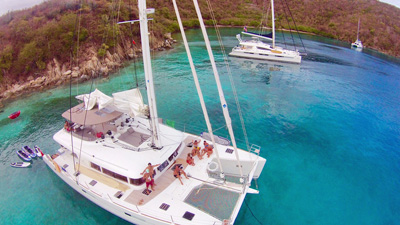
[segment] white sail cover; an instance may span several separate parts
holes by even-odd
[[[122,112],[127,113],[132,117],[137,116],[143,116],[145,113],[146,106],[143,102],[143,99],[140,91],[137,87],[136,89],[133,89],[125,91],[114,93],[113,92],[114,105],[118,110]]]
[[[76,98],[83,101],[85,105],[85,109],[88,110],[89,110],[93,109],[96,105],[97,103],[99,110],[100,110],[113,103],[113,98],[112,98],[98,90],[99,89],[95,89],[94,91],[89,94],[85,94],[76,96]]]

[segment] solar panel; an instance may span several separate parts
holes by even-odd
[[[194,214],[190,212],[186,211],[184,215],[183,214],[183,218],[184,218],[191,221],[195,215],[196,214]]]

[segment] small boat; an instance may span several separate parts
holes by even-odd
[[[27,161],[31,161],[31,158],[28,153],[24,150],[17,150],[16,152],[20,158],[21,157],[23,160]]]
[[[18,116],[19,118],[20,112],[21,111],[17,111],[13,113],[8,116],[8,118],[13,119],[17,118]]]
[[[12,167],[21,168],[27,167],[31,165],[31,163],[29,162],[16,162],[14,163],[10,163],[10,164]]]
[[[357,36],[357,40],[351,44],[351,48],[358,50],[362,50],[363,49],[363,45],[360,39],[359,38],[359,34],[360,22],[360,18],[358,22]]]
[[[43,157],[44,154],[43,153],[40,148],[36,145],[34,146],[34,150],[37,156],[39,157]]]
[[[35,152],[28,146],[23,146],[22,149],[23,150],[27,153],[28,153],[28,154],[31,158],[35,158],[37,156]]]

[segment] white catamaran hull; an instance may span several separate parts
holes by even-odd
[[[130,210],[126,208],[125,211],[122,206],[117,206],[117,204],[113,203],[102,196],[98,196],[98,194],[93,192],[86,187],[85,188],[82,184],[78,184],[70,178],[63,174],[64,172],[58,171],[55,165],[50,160],[50,155],[45,155],[43,158],[45,163],[53,170],[55,174],[59,177],[67,184],[84,197],[91,201],[102,208],[119,217],[132,223],[140,225],[151,224],[158,225],[167,224],[171,224],[154,219],[141,215],[136,212]]]
[[[125,23],[140,22],[143,60],[149,106],[144,105],[140,91],[136,89],[115,93],[110,97],[96,89],[89,94],[76,96],[83,102],[65,111],[62,115],[66,120],[63,128],[53,135],[53,139],[61,146],[56,154],[43,156],[44,161],[62,180],[82,195],[104,209],[125,220],[139,225],[156,224],[181,224],[196,225],[200,224],[225,225],[234,223],[247,193],[257,194],[258,191],[250,188],[252,180],[259,177],[266,162],[260,155],[260,146],[252,145],[247,152],[237,148],[226,102],[222,90],[208,38],[197,1],[194,1],[217,84],[223,115],[226,121],[232,146],[216,143],[200,91],[197,87],[211,141],[210,145],[201,137],[177,130],[159,122],[157,111],[151,65],[147,14],[154,13],[154,9],[147,8],[145,0],[138,0],[139,20],[120,22]]]
[[[141,206],[133,204],[127,200],[126,196],[130,196],[134,189],[144,189],[143,185],[138,187],[130,187],[122,198],[116,198],[113,194],[119,190],[109,187],[101,182],[102,178],[96,179],[99,185],[91,187],[90,183],[96,178],[86,176],[87,172],[83,172],[76,176],[73,167],[72,152],[62,147],[55,156],[54,160],[48,153],[43,158],[46,164],[66,183],[82,195],[99,206],[123,219],[138,225],[153,224],[211,224],[224,224],[223,221],[216,218],[186,203],[185,199],[192,194],[198,192],[196,188],[202,185],[214,184],[213,189],[223,188],[230,191],[238,192],[238,198],[233,209],[230,213],[230,224],[233,224],[247,193],[257,194],[259,192],[247,186],[248,180],[244,184],[232,184],[220,186],[217,179],[210,179],[207,171],[218,170],[209,166],[216,163],[216,157],[207,158],[205,154],[205,159],[197,160],[195,166],[189,166],[185,169],[186,173],[190,174],[190,179],[185,181],[183,186],[176,180],[159,193],[157,199],[153,199]],[[251,175],[248,177],[259,178],[266,161],[265,159],[247,151],[240,150],[240,156],[242,160],[242,168],[244,173]],[[237,164],[231,153],[226,153],[225,149],[232,149],[231,146],[222,147],[219,154],[224,157],[221,161],[226,175],[232,174],[237,177],[238,169]],[[161,203],[169,203],[171,209],[166,213],[156,211]],[[195,220],[191,221],[181,217],[186,210],[196,214]],[[161,190],[165,177],[170,175],[160,174],[156,182]],[[200,137],[187,134],[186,140],[201,140]],[[176,159],[176,163],[180,162],[178,158],[184,153],[186,146],[182,146]],[[56,135],[62,138],[67,138],[63,131],[59,131]],[[80,162],[84,162],[91,159],[85,157]],[[138,202],[141,198],[137,198],[134,202]],[[87,153],[82,153],[83,158]],[[90,144],[84,142],[84,146]],[[66,169],[64,165],[69,165]],[[244,187],[243,191],[239,187]],[[93,158],[98,157],[94,154]]]
[[[293,63],[297,63],[297,64],[301,63],[301,57],[299,54],[295,55],[296,54],[291,55],[280,53],[279,54],[268,51],[249,51],[243,50],[239,48],[234,48],[229,54],[230,56],[246,58],[257,59],[272,61],[282,62]]]

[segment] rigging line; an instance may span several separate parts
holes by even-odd
[[[272,8],[268,7],[267,12],[265,19],[265,24],[266,22],[265,26],[266,27],[262,29],[267,29],[268,23],[269,14],[271,9]],[[266,7],[264,6],[263,6],[264,8]]]
[[[306,50],[303,42],[297,27],[296,23],[292,14],[290,8],[289,8],[287,3],[286,0],[284,1],[286,5],[291,17],[295,27],[297,33],[299,37],[303,47],[304,51],[306,52]]]
[[[259,219],[255,216],[251,209],[248,205],[245,199],[244,200],[244,201],[250,212],[256,220],[260,225],[263,225],[263,223],[261,223]]]
[[[235,101],[237,108],[242,128],[242,129],[246,142],[247,149],[250,150],[250,147],[248,139],[247,132],[245,126],[241,108],[240,105],[236,89],[233,79],[231,70],[229,64],[228,59],[222,40],[221,35],[218,28],[213,10],[211,4],[210,0],[207,0],[207,4],[211,15],[217,35],[220,47],[223,55],[224,61],[228,74],[229,79],[231,84],[233,94],[234,94]]]
[[[80,171],[80,167],[81,163],[80,163],[82,151],[83,140],[84,132],[82,132],[80,145],[79,158],[78,172]],[[85,113],[83,126],[85,130],[85,126],[87,117],[88,110],[86,109],[85,100],[84,103],[84,107]],[[88,99],[88,103],[89,103],[91,95],[91,93],[93,89],[94,80],[92,77],[92,81],[89,94]],[[71,130],[71,134],[72,136],[72,132]],[[75,165],[75,162],[74,163]]]
[[[134,68],[136,84],[136,88],[140,87],[139,86],[138,84],[137,69],[137,57],[134,46],[133,39],[133,30],[132,28],[133,24],[131,23],[129,27],[130,27],[130,33],[131,37],[132,51],[134,63]],[[133,8],[132,5],[131,8]],[[131,0],[130,3],[132,2]]]
[[[117,48],[115,52],[116,52],[118,56],[118,48],[121,47],[123,51],[124,51],[129,48],[126,43],[125,41],[126,39],[125,34],[121,28],[120,30],[120,26],[116,25],[115,27],[117,34],[115,38],[115,48]],[[119,22],[121,6],[121,0],[119,0],[118,7],[117,19],[115,20],[115,24],[117,24]],[[120,89],[123,89],[123,84],[122,79],[123,80],[121,76],[118,76],[119,84]],[[129,59],[126,54],[122,54],[124,55],[122,56],[124,59],[129,60]],[[118,66],[118,73],[121,74],[121,66]],[[128,74],[126,70],[124,70],[126,75],[127,74]],[[121,45],[120,45],[117,43],[121,43]]]
[[[76,14],[73,36],[71,40],[70,55],[70,65],[72,70],[73,63],[74,61],[73,56],[73,52],[74,40],[75,40],[78,27],[77,26],[79,18],[78,14],[78,12],[80,16],[80,10],[78,10]],[[69,102],[70,110],[70,121],[72,121],[72,110],[71,112],[72,104],[72,76],[70,76],[69,88],[70,90]],[[72,152],[74,155],[73,141],[73,137],[71,132],[70,136],[71,140],[71,146]],[[75,160],[73,156],[74,169],[75,171]],[[78,2],[80,2],[79,6],[81,7],[81,1]],[[79,39],[79,36],[78,37]]]
[[[214,130],[213,129],[213,133],[223,128],[226,128],[227,126],[228,125],[223,125],[223,126]]]
[[[230,117],[228,107],[223,91],[222,86],[218,72],[217,66],[214,55],[212,51],[211,44],[205,27],[203,17],[201,13],[199,5],[197,0],[193,0],[196,12],[202,32],[208,54],[213,71],[214,76],[218,91],[220,103],[222,109],[225,122],[228,126],[228,130],[231,138],[232,146],[233,144],[236,159],[239,166],[239,170],[241,177],[243,174],[240,158],[238,153],[232,125],[232,121]],[[215,141],[213,135],[211,135],[212,142],[215,146]],[[216,152],[218,157],[217,151]]]
[[[279,22],[279,24],[281,28],[279,29],[282,35],[283,39],[283,43],[286,49],[287,49],[286,39],[285,36],[282,23],[280,19]]]
[[[191,70],[199,99],[207,129],[209,131],[213,145],[216,146],[214,136],[212,131],[212,127],[209,116],[200,85],[197,74],[192,57],[187,39],[181,19],[178,7],[176,3],[176,0],[172,0],[174,7],[175,12],[184,45]],[[213,59],[212,54],[210,54],[210,49],[208,37],[204,34],[205,32],[204,22],[203,22],[199,8],[197,0],[194,0],[193,3],[195,7],[196,12],[198,16],[200,25],[201,25],[203,35],[206,45],[208,53],[209,53],[210,61],[213,67],[214,74],[217,84],[219,90],[221,85],[218,86],[218,81],[215,69],[214,70],[215,64],[212,64]],[[217,161],[219,166],[219,170],[222,175],[223,173],[223,166],[222,166],[218,151],[215,151]],[[220,101],[222,102],[221,92],[220,94]],[[223,116],[226,117],[226,115]]]
[[[295,50],[297,50],[296,48],[296,44],[295,44],[293,35],[291,29],[290,23],[287,16],[285,5],[283,5],[285,3],[280,3],[282,4],[283,8],[283,9],[285,16],[289,29],[290,34],[292,39]]]

